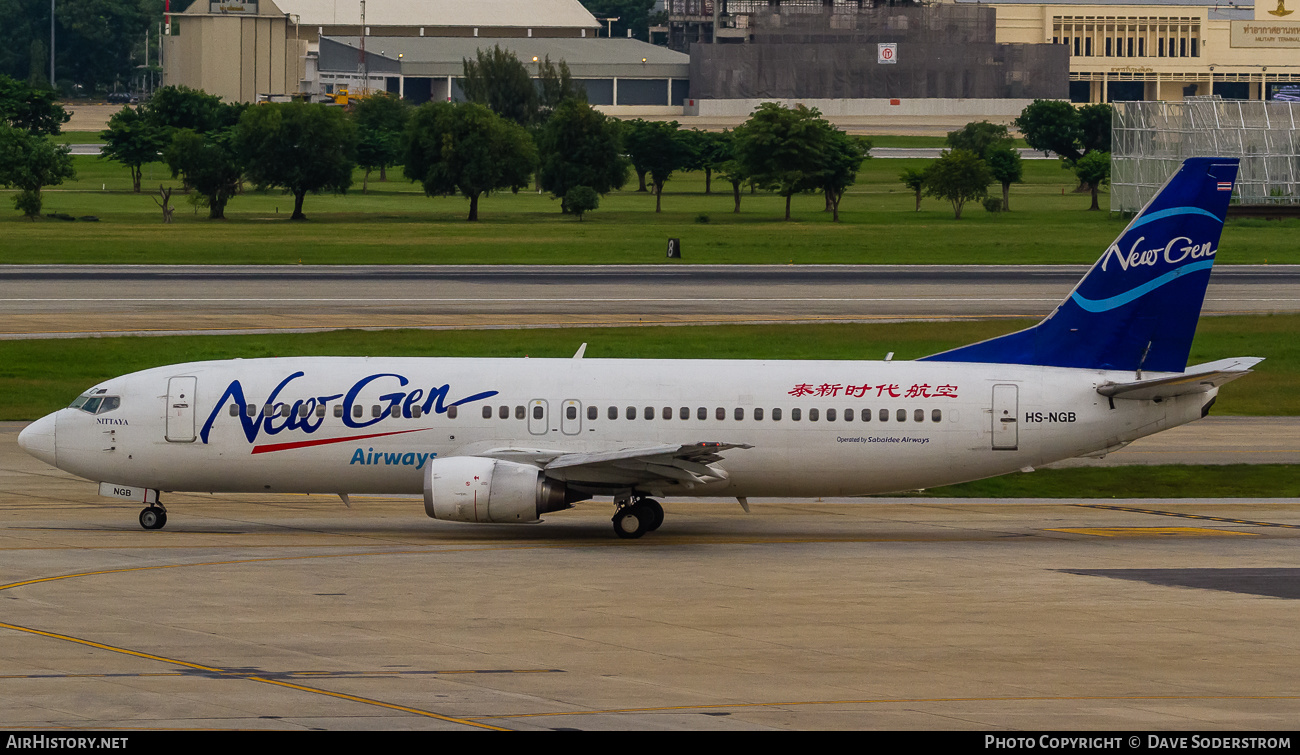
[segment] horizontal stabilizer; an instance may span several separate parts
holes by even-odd
[[[1250,373],[1252,368],[1264,359],[1250,357],[1240,357],[1213,362],[1188,368],[1184,373],[1167,377],[1155,378],[1126,383],[1107,382],[1097,387],[1097,392],[1104,396],[1120,399],[1141,400],[1161,399],[1206,392]]]

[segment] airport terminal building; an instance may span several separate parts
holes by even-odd
[[[1219,95],[1231,99],[1270,99],[1300,95],[1300,0],[1226,0],[1212,3],[1205,0],[1055,0],[942,0],[938,3],[990,8],[996,11],[996,43],[1008,45],[1058,45],[1068,50],[1068,98],[1078,103],[1141,100],[1177,101],[1189,96]],[[899,14],[895,3],[869,0],[665,0],[667,23],[652,30],[656,40],[693,54],[714,47],[755,44],[761,41],[764,16],[778,15],[783,22],[816,13],[831,15],[837,28],[846,28],[867,13]],[[901,62],[908,55],[901,40],[897,53]]]

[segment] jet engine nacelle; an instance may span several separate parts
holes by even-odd
[[[429,517],[441,520],[482,523],[526,523],[539,521],[541,514],[569,508],[570,499],[563,483],[548,479],[536,466],[480,457],[450,457],[430,461],[426,466],[424,482],[425,511]]]

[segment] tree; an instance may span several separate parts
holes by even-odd
[[[0,74],[0,121],[13,127],[38,135],[56,135],[60,133],[62,125],[70,120],[70,115],[57,101],[57,94],[51,90],[37,87]]]
[[[857,174],[864,160],[868,159],[871,141],[850,135],[827,124],[823,138],[825,142],[822,149],[822,156],[815,175],[814,182],[823,192],[831,210],[833,222],[839,222],[838,209],[845,191],[856,182]]]
[[[56,13],[59,28],[58,59],[62,74],[92,91],[102,87],[107,88],[122,80],[130,78],[136,66],[143,63],[143,55],[137,56],[136,49],[143,39],[145,30],[154,24],[148,7],[156,4],[135,0],[59,0]]]
[[[915,211],[920,211],[921,207],[921,201],[926,184],[925,170],[911,169],[906,169],[899,175],[899,180],[910,190],[914,192],[915,198]]]
[[[224,104],[219,96],[182,86],[168,86],[157,89],[142,109],[149,123],[160,130],[165,141],[169,143],[175,130],[187,129],[202,134],[210,133],[236,125],[247,106]]]
[[[743,166],[735,159],[734,144],[735,146],[734,132],[725,129],[720,135],[719,142],[726,146],[726,159],[717,165],[717,170],[721,178],[731,184],[734,201],[734,214],[739,214],[742,195],[740,189],[743,183],[750,179],[744,172]]]
[[[478,220],[478,198],[498,190],[509,189],[516,192],[527,185],[537,165],[536,147],[524,128],[497,115],[483,105],[472,103],[455,104],[439,102],[425,104],[415,111],[408,126],[405,173],[410,180],[421,182],[428,196],[444,196],[459,193],[470,200],[469,221]]]
[[[539,115],[539,98],[537,89],[528,70],[513,53],[494,45],[493,51],[477,50],[476,60],[464,59],[461,87],[468,102],[484,105],[498,115],[524,127],[537,123]]]
[[[365,172],[363,180],[363,194],[368,190],[368,179],[371,172],[377,168],[380,172],[380,181],[387,181],[386,171],[388,167],[400,164],[402,157],[402,139],[410,113],[410,105],[403,99],[384,93],[380,93],[357,100],[351,111],[351,117],[357,131],[357,163]]]
[[[820,166],[825,164],[824,152],[827,148],[827,125],[817,110],[799,104],[794,108],[787,108],[777,103],[763,103],[744,124],[735,131],[734,153],[744,172],[758,187],[774,191],[785,198],[785,219],[790,220],[791,197],[796,193],[821,188],[817,182]]]
[[[620,123],[615,119],[605,116],[584,102],[569,100],[560,104],[539,134],[538,149],[540,156],[539,185],[561,201],[562,212],[573,212],[567,198],[574,187],[587,187],[600,196],[621,188],[627,183],[629,163],[622,153]]]
[[[638,177],[638,185],[637,192],[648,192],[646,180],[648,169],[645,162],[649,154],[649,147],[647,141],[652,123],[638,118],[623,122],[623,141],[625,150]]]
[[[638,170],[643,170],[649,175],[656,200],[656,213],[661,212],[661,199],[663,186],[675,171],[685,169],[693,160],[693,149],[676,121],[666,122],[643,122],[637,132],[637,150],[634,154],[630,146],[628,151]]]
[[[1068,165],[1072,165],[1086,154],[1095,150],[1109,151],[1111,140],[1111,125],[1112,109],[1110,105],[1099,104],[1076,108],[1072,103],[1048,100],[1036,100],[1025,108],[1014,123],[1021,132],[1029,146],[1037,150],[1056,152]]]
[[[952,150],[943,152],[940,158],[930,165],[926,170],[926,195],[949,200],[952,204],[956,219],[960,219],[964,202],[985,198],[988,187],[992,180],[987,164],[974,153],[966,150]]]
[[[209,219],[225,219],[224,209],[230,199],[237,193],[242,177],[242,168],[234,144],[233,128],[228,128],[204,134],[188,129],[174,131],[170,144],[164,149],[164,158],[174,175],[182,176],[185,184],[199,194],[209,208]]]
[[[968,123],[960,130],[948,132],[946,142],[951,149],[961,149],[973,152],[987,161],[989,156],[994,150],[1011,148],[1014,142],[1006,126],[985,121]]]
[[[546,123],[556,109],[566,102],[574,102],[587,103],[586,89],[574,82],[567,64],[562,59],[556,67],[547,56],[539,65],[538,84],[539,110],[538,116],[539,122]]]
[[[697,129],[682,132],[691,146],[692,158],[687,170],[704,170],[706,179],[705,194],[711,194],[711,184],[713,173],[719,169],[721,165],[731,159],[731,142],[732,136],[730,132],[710,132]]]
[[[76,173],[70,156],[70,148],[65,145],[54,145],[49,139],[0,123],[0,186],[18,188],[19,192],[13,199],[15,207],[32,220],[39,216],[42,206],[41,192],[44,187],[61,184],[64,180],[74,178]]]
[[[584,186],[577,186],[568,191],[564,198],[564,202],[570,213],[577,215],[581,223],[585,212],[599,208],[600,195],[590,187]]]
[[[648,40],[648,28],[650,24],[650,13],[655,4],[655,0],[582,0],[582,4],[598,19],[613,18],[611,37],[624,37],[630,29],[634,37]],[[612,27],[607,25],[605,30]]]
[[[135,193],[141,193],[142,169],[144,165],[156,161],[165,144],[161,131],[149,123],[143,108],[127,106],[109,118],[107,130],[101,133],[104,143],[100,156],[122,164],[130,169]]]
[[[318,194],[324,191],[343,194],[351,184],[355,166],[356,140],[355,128],[340,109],[302,102],[264,104],[246,111],[235,129],[236,147],[249,179],[261,188],[277,186],[296,198],[292,220],[305,220],[303,205],[307,193]]]
[[[1110,181],[1111,161],[1111,156],[1109,152],[1092,151],[1077,161],[1074,165],[1074,171],[1080,182],[1091,187],[1091,203],[1090,210],[1099,210],[1099,187]]]
[[[1012,183],[1019,183],[1023,181],[1023,162],[1018,150],[1009,146],[992,150],[985,158],[992,178],[1000,183],[1002,187],[1002,211],[1010,211],[1009,200],[1009,188]]]

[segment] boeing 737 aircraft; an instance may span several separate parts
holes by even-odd
[[[28,454],[100,485],[100,495],[147,503],[138,520],[145,529],[162,529],[167,519],[160,492],[331,493],[337,495],[423,493],[427,516],[461,522],[524,523],[600,495],[613,497],[616,535],[633,539],[661,526],[664,510],[653,498],[726,496],[745,506],[753,496],[811,497],[850,496],[925,488],[994,476],[1077,456],[1104,455],[1132,441],[1206,416],[1222,384],[1248,373],[1260,358],[1227,359],[1188,368],[1187,361],[1238,168],[1236,159],[1188,159],[1054,311],[1033,328],[913,361],[610,360],[572,359],[373,358],[282,358],[199,362],[156,368],[105,381],[23,431],[18,440]]]

